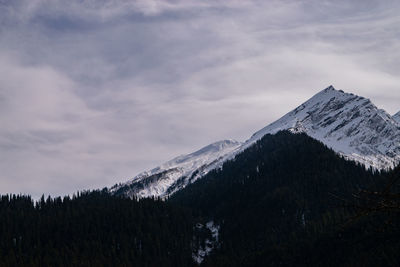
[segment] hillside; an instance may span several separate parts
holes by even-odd
[[[221,170],[213,171],[191,185],[175,194],[170,201],[197,211],[198,215],[214,221],[220,226],[220,248],[206,262],[206,266],[262,266],[267,263],[271,266],[353,266],[358,260],[364,266],[383,266],[387,257],[391,260],[398,259],[386,245],[399,248],[400,242],[391,238],[385,244],[380,240],[383,236],[377,228],[371,227],[370,222],[350,228],[342,228],[347,220],[352,217],[354,210],[341,208],[344,203],[341,199],[351,200],[353,195],[361,189],[378,188],[384,184],[387,173],[368,171],[363,167],[340,157],[321,143],[303,134],[292,134],[288,132],[280,132],[275,135],[266,135],[253,146],[237,156],[234,160],[226,162]],[[369,247],[365,248],[363,243],[356,243],[365,238],[369,239]],[[377,218],[373,223],[383,223],[383,219]],[[394,232],[398,233],[399,228],[397,223]],[[317,250],[322,254],[314,254]]]
[[[267,134],[274,134],[285,129],[294,133],[304,133],[326,145],[348,160],[358,162],[367,168],[371,167],[378,170],[390,169],[396,166],[400,161],[400,124],[395,120],[397,115],[393,117],[383,110],[375,106],[369,99],[339,90],[329,86],[289,113],[255,133],[246,141],[242,143],[232,140],[221,141],[205,147],[196,152],[180,156],[153,169],[142,173],[124,183],[116,185],[109,190],[112,194],[130,197],[166,197],[173,194],[206,175],[209,171],[220,168],[226,161],[234,158]]]

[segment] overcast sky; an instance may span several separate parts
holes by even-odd
[[[156,166],[178,155],[191,152],[215,141],[231,138],[243,141],[256,131],[277,119],[329,85],[370,98],[379,107],[391,114],[400,111],[400,1],[283,0],[279,1],[213,0],[139,0],[135,1],[115,0],[0,0],[0,193],[29,193],[36,197],[42,194],[63,195],[83,189],[98,188],[125,181],[140,172]]]

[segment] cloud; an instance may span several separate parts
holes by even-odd
[[[1,187],[3,192],[25,192],[38,196],[42,193],[63,194],[86,188],[97,188],[117,183],[180,154],[191,152],[209,143],[225,138],[246,139],[254,132],[286,113],[328,85],[371,98],[378,105],[392,114],[400,110],[399,69],[399,4],[394,1],[229,1],[159,0],[133,1],[117,0],[77,1],[17,0],[0,3],[0,147]]]

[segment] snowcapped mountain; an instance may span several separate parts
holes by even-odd
[[[146,171],[138,175],[130,181],[124,184],[115,186],[110,189],[111,192],[118,195],[135,196],[140,197],[165,196],[173,193],[181,189],[190,183],[192,183],[200,177],[206,174],[207,172],[220,166],[221,162],[225,161],[225,157],[243,145],[242,143],[232,140],[223,140],[207,146],[191,154],[179,156],[165,163],[160,166],[149,171]]]
[[[294,133],[304,133],[320,141],[347,159],[357,161],[368,167],[379,169],[392,168],[400,162],[400,113],[391,116],[383,110],[379,109],[368,99],[341,91],[329,86],[295,109],[276,121],[257,132],[249,139],[243,143],[232,140],[224,140],[205,147],[191,154],[180,156],[150,171],[144,172],[126,183],[114,186],[110,190],[113,194],[127,196],[148,197],[152,196],[165,197],[183,188],[203,176],[211,170],[221,167],[225,161],[231,159],[267,134],[274,134],[282,130],[288,130]]]
[[[348,159],[360,162],[367,167],[371,166],[378,169],[392,168],[400,162],[400,124],[391,116],[383,110],[378,108],[368,99],[341,91],[337,90],[330,86],[316,95],[306,102],[287,114],[285,116],[254,134],[250,140],[259,139],[266,134],[273,134],[281,130],[289,130],[295,133],[302,132],[320,141]]]
[[[393,119],[400,123],[400,110],[399,112],[394,115],[393,114]]]

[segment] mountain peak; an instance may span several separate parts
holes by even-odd
[[[383,169],[394,167],[400,160],[400,129],[398,123],[387,113],[383,110],[379,109],[368,99],[349,93],[334,89],[333,86],[329,86],[283,117],[254,134],[247,142],[250,144],[267,134],[274,134],[282,130],[288,130],[294,133],[303,132],[325,144],[347,158],[362,163],[367,167],[371,166],[378,169]]]
[[[335,87],[331,85],[329,86],[322,91],[333,91],[331,90],[336,91],[336,89],[334,88]]]
[[[334,87],[334,86],[331,85],[329,86],[321,91],[321,92],[316,94],[316,95],[323,94],[339,94],[352,95],[354,95],[350,93],[346,93],[342,90],[339,90]]]
[[[360,98],[365,99],[364,97],[354,95],[353,93],[347,93],[342,90],[338,90],[331,85],[329,86],[313,96],[313,97],[310,98],[310,100],[317,97],[317,98],[320,97],[326,98],[327,97],[337,97],[341,96],[356,97]]]

